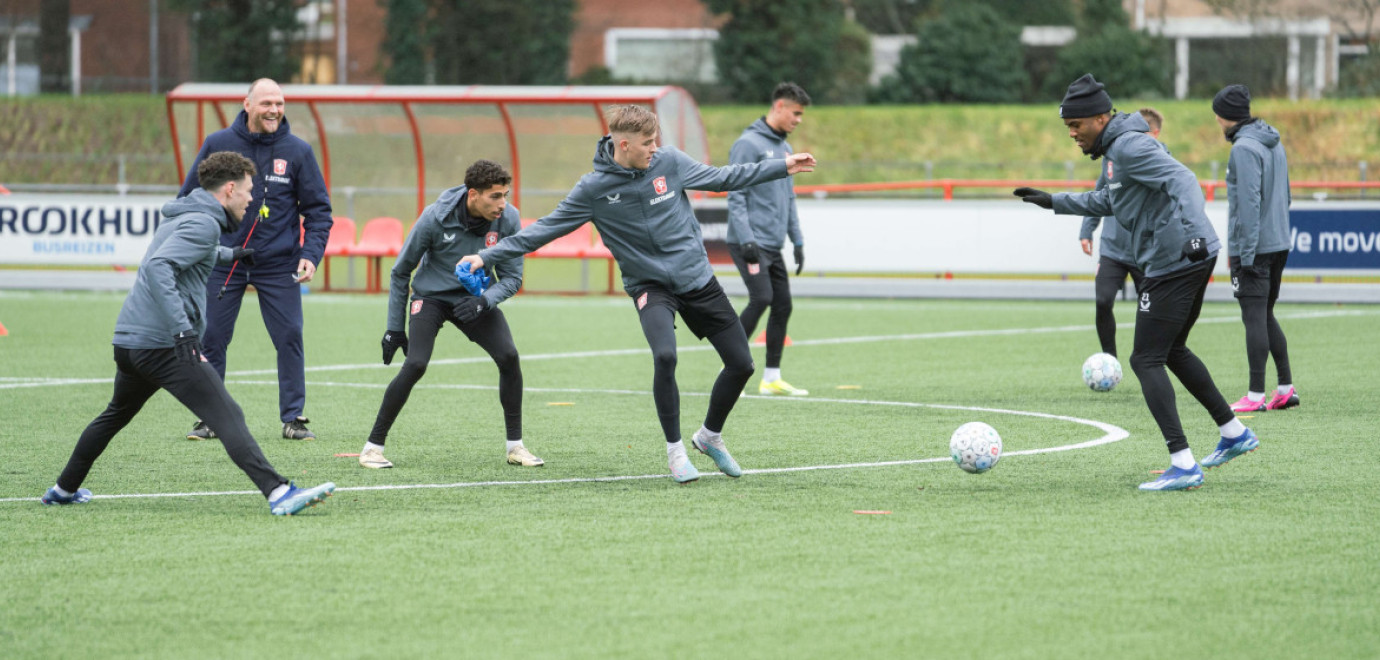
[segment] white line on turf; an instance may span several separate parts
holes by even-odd
[[[1003,457],[1043,454],[1089,448],[1119,441],[1129,436],[1129,432],[1117,426],[1099,421],[1047,413],[981,407],[862,399],[753,397],[748,398],[800,403],[864,405],[970,411],[1033,417],[1084,424],[1103,431],[1103,436],[1088,441],[1061,446],[1004,452]],[[666,473],[655,474],[528,480],[461,482],[442,484],[396,484],[337,488],[335,492],[473,488],[482,487],[550,485],[614,482],[669,478]],[[756,475],[784,474],[799,472],[899,466],[950,461],[949,456],[920,459],[752,469],[745,469],[743,474]],[[257,491],[209,491],[205,492],[105,494],[94,495],[95,499],[114,499],[258,495]],[[527,391],[570,393],[651,395],[646,391],[560,388],[527,388]],[[327,386],[381,388],[385,386],[349,383],[318,383],[312,385]],[[489,386],[467,386],[433,385],[437,389],[496,389]],[[20,498],[0,498],[0,503],[36,501],[34,497]],[[709,396],[705,393],[684,392],[684,396]],[[722,476],[717,473],[706,473],[702,476]]]
[[[802,347],[862,343],[1037,334],[1090,331],[1093,326],[1081,325],[1047,327],[958,331],[793,340],[793,346]],[[649,350],[645,347],[634,348],[522,355],[523,362],[546,360],[646,355]],[[53,378],[49,379],[27,379],[23,382],[11,382],[0,380],[0,389],[11,389],[50,386],[111,383],[112,378],[77,379],[73,378]],[[1375,315],[1380,312],[1356,310],[1330,310],[1276,315],[1282,319],[1296,320]],[[312,366],[305,368],[307,372],[346,371],[398,368],[376,362],[371,363]],[[491,357],[486,356],[432,360],[428,366],[459,365],[491,362]],[[236,377],[278,374],[275,369],[229,371],[226,377]],[[1240,323],[1239,316],[1199,318],[1197,324]],[[698,344],[678,347],[680,353],[710,351],[713,346]],[[1119,323],[1119,328],[1133,328],[1135,323]]]

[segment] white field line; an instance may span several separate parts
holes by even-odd
[[[1068,325],[1030,328],[944,331],[940,332],[795,340],[792,347],[823,346],[845,344],[1020,335],[1091,331],[1093,326],[1086,325]],[[646,355],[649,348],[633,348],[520,355],[524,362],[548,360]],[[110,383],[113,378],[70,379],[50,378],[16,379],[0,378],[0,389]],[[1277,315],[1280,319],[1297,320],[1357,316],[1370,316],[1380,313],[1360,310],[1336,310]],[[306,367],[307,372],[343,371],[399,368],[378,362]],[[488,363],[492,360],[487,356],[431,360],[430,366]],[[263,376],[275,376],[278,370],[274,369],[230,371],[226,377]],[[1200,318],[1197,324],[1240,323],[1239,316]],[[711,345],[699,343],[677,347],[681,353],[713,350]],[[1134,322],[1117,324],[1121,328],[1134,328]]]
[[[1076,450],[1117,442],[1129,436],[1129,432],[1119,427],[1099,421],[1046,413],[981,407],[889,401],[822,398],[754,397],[749,398],[808,404],[834,404],[886,406],[970,411],[1033,417],[1084,424],[1103,431],[1103,436],[1088,441],[1053,447],[1004,452],[1002,457],[1030,455]],[[599,483],[668,478],[666,473],[554,479],[463,482],[440,484],[400,484],[336,488],[336,492],[476,488],[483,487],[551,485],[586,483]],[[951,461],[949,457],[889,461],[752,469],[743,470],[747,475],[767,475],[800,472],[898,466]],[[258,491],[207,491],[203,492],[106,494],[93,495],[97,499],[145,499],[154,498],[259,495]],[[650,395],[648,391],[552,388],[526,388],[530,391],[570,393]],[[318,386],[382,388],[386,386],[348,383],[313,383]],[[436,385],[432,388],[477,389],[497,389],[487,386],[460,386]],[[0,498],[0,503],[37,501],[35,497]],[[682,393],[688,396],[708,396],[703,393]],[[723,476],[716,472],[701,476]]]

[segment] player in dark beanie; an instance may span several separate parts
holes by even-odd
[[[1249,88],[1235,83],[1224,88],[1213,98],[1212,108],[1227,140],[1232,143],[1226,177],[1228,197],[1228,256],[1234,293],[1240,306],[1246,339],[1249,374],[1248,393],[1231,407],[1236,412],[1255,412],[1289,408],[1299,405],[1299,398],[1293,387],[1286,338],[1274,314],[1274,307],[1279,295],[1283,271],[1291,246],[1288,211],[1291,202],[1287,159],[1278,130],[1251,115]],[[1273,357],[1278,375],[1277,390],[1267,402],[1265,394],[1265,367],[1268,357]]]
[[[1203,363],[1185,344],[1198,317],[1220,245],[1204,211],[1204,199],[1195,175],[1172,157],[1148,134],[1149,126],[1140,113],[1117,114],[1103,85],[1087,74],[1070,85],[1059,112],[1069,134],[1087,156],[1104,159],[1105,188],[1081,194],[1051,193],[1024,187],[1013,192],[1023,200],[1061,214],[1115,216],[1119,231],[1130,232],[1135,262],[1145,275],[1141,285],[1131,365],[1142,386],[1143,395],[1171,453],[1171,466],[1158,479],[1139,485],[1141,490],[1177,490],[1198,488],[1204,476],[1190,449],[1179,418],[1173,385],[1165,371],[1166,366],[1209,413],[1222,434],[1216,450],[1201,463],[1211,468],[1255,449],[1259,443],[1255,435],[1238,421]]]

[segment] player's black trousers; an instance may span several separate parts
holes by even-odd
[[[425,374],[434,349],[436,337],[446,322],[453,323],[469,339],[487,352],[499,369],[499,399],[504,412],[507,440],[522,440],[522,410],[523,382],[518,353],[505,317],[500,309],[490,309],[469,324],[462,324],[454,315],[452,305],[432,299],[423,299],[419,308],[410,316],[408,337],[409,343],[408,353],[399,372],[388,385],[368,441],[384,446],[387,435],[415,385]]]
[[[1249,392],[1265,392],[1265,375],[1267,359],[1272,357],[1275,363],[1279,384],[1293,384],[1287,348],[1287,340],[1274,314],[1275,304],[1279,296],[1283,270],[1287,261],[1288,250],[1257,255],[1253,267],[1242,267],[1237,256],[1229,259],[1235,297],[1240,305],[1243,324],[1245,328],[1249,374]]]
[[[772,369],[780,367],[789,318],[793,309],[788,273],[781,254],[769,248],[761,250],[757,273],[752,273],[748,263],[742,257],[740,244],[728,244],[730,254],[748,290],[749,302],[740,315],[740,322],[750,342],[763,312],[770,310],[766,327],[766,345],[765,366]]]
[[[1188,336],[1200,313],[1205,293],[1216,257],[1189,268],[1163,277],[1148,277],[1143,280],[1138,306],[1131,366],[1141,384],[1144,397],[1171,454],[1189,447],[1180,422],[1173,385],[1165,371],[1166,366],[1209,413],[1218,426],[1233,420],[1234,415],[1202,361],[1186,345]]]
[[[1102,352],[1116,356],[1116,324],[1113,312],[1113,305],[1118,294],[1123,290],[1126,277],[1130,276],[1138,292],[1144,275],[1137,267],[1104,256],[1100,257],[1095,279],[1095,324]]]
[[[227,453],[237,466],[246,473],[265,496],[287,481],[268,462],[247,428],[241,408],[230,396],[219,376],[208,362],[188,364],[176,359],[173,349],[130,349],[114,347],[114,357],[117,367],[112,398],[105,411],[92,421],[81,435],[66,466],[57,481],[57,486],[74,493],[85,480],[92,466],[118,432],[124,428],[159,389],[164,389],[216,432]]]
[[[681,441],[679,391],[675,376],[678,359],[674,324],[677,311],[697,338],[708,338],[724,364],[711,390],[708,409],[703,424],[710,431],[721,432],[727,418],[755,369],[745,334],[735,311],[716,280],[711,278],[706,287],[679,296],[657,286],[640,288],[630,292],[638,311],[643,332],[652,353],[654,365],[653,390],[656,409],[667,443]]]

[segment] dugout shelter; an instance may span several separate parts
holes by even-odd
[[[708,144],[696,103],[689,93],[676,86],[435,86],[283,85],[287,118],[293,134],[313,145],[337,214],[361,220],[383,216],[402,217],[408,224],[440,191],[462,183],[466,167],[482,157],[504,164],[514,176],[512,203],[529,219],[549,213],[592,164],[595,142],[608,131],[602,112],[612,104],[639,104],[654,110],[661,122],[660,144],[675,146],[701,162],[709,163]],[[166,106],[177,171],[175,181],[180,183],[206,136],[229,125],[241,111],[248,83],[183,83],[167,93]]]

